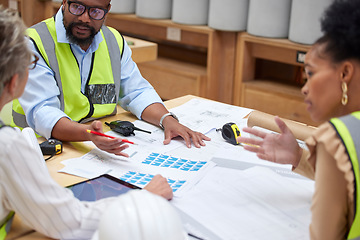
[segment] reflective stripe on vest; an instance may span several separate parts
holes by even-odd
[[[66,113],[71,119],[82,123],[93,119],[116,114],[116,105],[118,101],[120,91],[121,65],[120,65],[123,46],[123,37],[114,29],[103,26],[101,30],[102,35],[105,40],[100,43],[98,49],[93,55],[89,77],[84,94],[81,93],[81,78],[77,61],[72,52],[69,44],[59,43],[57,41],[54,18],[51,18],[37,24],[28,30],[29,35],[35,43],[39,52],[49,67],[53,70],[55,79],[60,92],[59,98],[60,104],[60,109]],[[26,127],[26,120],[22,109],[18,101],[13,101],[13,116],[15,125],[22,127]]]
[[[5,219],[3,224],[0,229],[0,240],[6,239],[5,238],[11,227],[14,216],[15,213],[13,211],[8,214],[8,215]]]
[[[355,180],[354,205],[354,212],[355,214],[353,223],[351,227],[348,235],[348,239],[360,239],[360,176],[359,161],[358,157],[360,156],[360,112],[353,112],[355,113],[338,118],[331,119],[330,121],[335,128],[342,140],[345,146],[351,162],[354,174]]]

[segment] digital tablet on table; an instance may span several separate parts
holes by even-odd
[[[75,197],[82,201],[95,201],[104,198],[117,196],[125,193],[133,189],[141,189],[141,188],[107,174],[99,176],[67,187],[67,188],[71,189]]]

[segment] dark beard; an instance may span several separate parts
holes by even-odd
[[[67,26],[64,24],[66,31],[66,35],[70,43],[76,44],[80,46],[89,46],[92,42],[94,38],[97,33],[96,30],[92,27],[91,27],[86,24],[72,22]],[[89,28],[91,32],[90,36],[86,38],[79,38],[73,35],[72,30],[75,26],[84,26]]]

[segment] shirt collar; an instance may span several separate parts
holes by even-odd
[[[63,23],[63,19],[62,6],[61,6],[57,13],[55,17],[55,25],[57,36],[57,41],[60,43],[67,43],[71,45],[72,46],[76,46],[80,48],[80,46],[69,42],[69,41],[66,36],[66,30]],[[103,41],[103,39],[102,35],[99,31],[95,36],[93,41],[91,45],[88,50],[88,51],[95,52],[98,48],[99,44]]]

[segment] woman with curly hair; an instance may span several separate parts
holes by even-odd
[[[246,145],[245,149],[256,153],[259,158],[273,162],[293,165],[293,170],[315,180],[315,190],[312,201],[312,218],[310,228],[310,239],[360,239],[360,172],[359,168],[360,150],[360,0],[335,0],[326,10],[321,21],[323,36],[318,39],[306,55],[305,66],[307,81],[302,90],[307,107],[312,119],[322,123],[312,136],[306,140],[309,151],[302,150],[298,145],[291,131],[281,119],[275,116],[275,120],[281,131],[280,135],[268,134],[246,127],[244,131],[256,135],[261,139],[239,137],[240,142],[256,145],[257,146]]]

